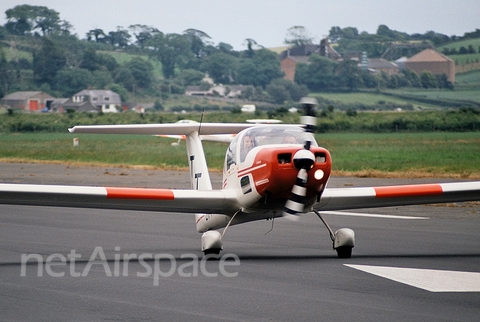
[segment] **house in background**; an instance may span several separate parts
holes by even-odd
[[[447,74],[448,81],[455,83],[455,62],[448,57],[433,49],[429,48],[422,51],[406,60],[405,67],[415,72],[420,75],[424,71],[428,71],[435,75]]]
[[[72,102],[78,104],[82,103],[87,102],[97,110],[105,113],[112,112],[118,112],[117,108],[121,108],[122,104],[120,95],[110,90],[83,90],[73,95]]]
[[[77,102],[73,102],[71,99],[67,98],[61,98],[54,100],[51,104],[49,112],[58,112],[60,113],[69,111],[67,110],[72,110],[78,112],[97,112],[100,110],[99,109],[91,104],[90,101]]]
[[[399,66],[395,63],[389,61],[382,58],[369,58],[367,63],[368,69],[370,72],[375,73],[383,72],[387,74],[388,75],[398,74],[400,70]]]
[[[310,55],[314,53],[319,55],[333,60],[337,60],[341,59],[341,55],[336,52],[330,45],[328,41],[328,37],[321,40],[320,45],[309,44],[296,47],[290,48],[282,52],[279,57],[280,59],[281,69],[285,74],[284,79],[293,81],[295,75],[296,65],[299,63],[308,63]]]
[[[10,108],[16,108],[20,109],[24,111],[42,111],[42,109],[46,108],[48,109],[55,98],[49,94],[39,91],[20,91],[9,94],[5,96],[0,100],[0,104]]]
[[[185,96],[217,96],[229,98],[236,98],[241,96],[243,91],[249,86],[241,85],[231,85],[215,84],[208,89],[206,89],[200,86],[187,86],[185,90]]]
[[[281,60],[281,69],[285,74],[284,79],[288,80],[293,81],[295,76],[296,65],[299,63],[303,63],[307,64],[309,59],[309,56],[286,56],[285,58]]]

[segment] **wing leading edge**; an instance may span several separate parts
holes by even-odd
[[[471,182],[441,183],[437,184],[402,185],[396,186],[345,188],[336,188],[326,189],[322,195],[320,201],[314,205],[315,209],[320,211],[335,210],[340,210],[381,207],[439,203],[453,202],[476,201],[480,201],[480,181],[473,181]]]
[[[210,190],[206,191],[196,190],[154,189],[83,186],[49,185],[8,184],[0,184],[0,204],[71,207],[152,211],[195,213],[208,213],[231,214],[239,209],[235,196],[229,190]]]

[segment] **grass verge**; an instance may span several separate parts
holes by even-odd
[[[443,132],[434,132],[430,133],[387,133],[383,134],[361,133],[317,134],[318,145],[326,147],[333,156],[333,175],[369,177],[444,177],[474,179],[480,179],[480,132],[451,133]],[[187,169],[188,165],[184,142],[176,147],[171,145],[172,140],[150,136],[122,135],[76,135],[60,133],[16,133],[18,134],[0,134],[0,161],[9,162],[27,162],[62,163],[80,165],[107,165],[119,167],[138,167],[162,169]],[[205,142],[204,147],[210,169],[222,170],[226,144]],[[73,137],[79,138],[79,146],[73,146]]]

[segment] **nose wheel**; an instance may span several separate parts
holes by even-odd
[[[355,241],[354,230],[347,228],[342,228],[338,230],[334,233],[333,231],[323,217],[320,212],[314,209],[313,211],[319,218],[323,222],[325,226],[329,231],[330,237],[333,243],[333,247],[336,251],[339,258],[349,258],[351,257],[353,246],[354,248]]]

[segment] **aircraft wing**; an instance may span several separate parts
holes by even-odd
[[[408,185],[391,186],[369,187],[339,188],[326,188],[321,197],[320,201],[314,204],[314,208],[319,211],[340,210],[381,207],[423,204],[455,202],[476,201],[480,201],[480,181],[475,181],[471,182],[465,182],[430,184]]]
[[[82,125],[69,128],[69,132],[74,133],[110,134],[138,134],[161,135],[187,135],[195,131],[198,131],[200,135],[236,134],[237,133],[244,129],[257,126],[265,126],[265,124],[228,123],[167,123],[165,124],[136,124],[114,125]]]
[[[227,190],[210,190],[206,191],[196,190],[155,189],[84,186],[52,185],[6,184],[0,184],[0,204],[12,204],[23,205],[91,208],[175,212],[190,213],[201,213],[232,214],[240,208],[234,195]]]

